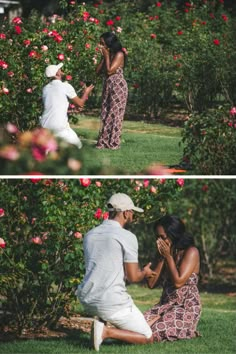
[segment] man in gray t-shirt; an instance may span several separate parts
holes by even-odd
[[[151,330],[139,309],[135,306],[131,297],[127,292],[126,285],[126,279],[130,282],[140,282],[146,277],[150,277],[154,275],[153,271],[150,268],[151,262],[141,270],[138,263],[138,243],[135,235],[123,228],[126,224],[133,221],[133,211],[144,212],[141,208],[135,207],[133,202],[128,195],[121,193],[117,193],[112,196],[108,202],[109,220],[105,220],[102,224],[89,231],[84,238],[84,249],[86,272],[83,282],[78,287],[77,294],[86,311],[91,315],[98,316],[101,320],[111,322],[116,328],[106,327],[104,323],[96,320],[94,321],[92,334],[93,338],[94,348],[98,351],[100,345],[105,338],[113,338],[136,344],[152,343],[153,339]]]
[[[67,112],[69,105],[69,98],[76,106],[83,107],[86,101],[94,86],[85,87],[83,94],[81,98],[78,97],[73,86],[68,83],[62,81],[65,76],[64,72],[61,69],[64,64],[61,63],[57,65],[50,65],[46,68],[45,73],[46,77],[52,79],[43,89],[43,94],[42,96],[44,109],[42,115],[39,120],[41,126],[48,129],[52,131],[56,137],[60,138],[71,144],[75,145],[79,148],[81,148],[82,144],[80,140],[75,131],[71,128],[69,124]]]

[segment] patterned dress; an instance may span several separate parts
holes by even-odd
[[[104,82],[102,98],[103,98],[102,104],[101,121],[102,125],[100,130],[97,144],[97,148],[119,149],[120,145],[122,126],[128,95],[128,89],[126,81],[123,75],[123,70],[120,66],[116,72],[116,73],[107,77]]]
[[[197,285],[198,283],[198,275],[193,272],[187,282],[180,288],[176,289],[170,281],[166,280],[163,285],[163,292],[159,303],[149,310],[144,313],[145,321],[151,321],[156,317],[160,316],[151,326],[155,342],[156,341],[172,341],[180,339],[188,339],[199,336],[199,334],[196,329],[201,313],[201,306],[199,293]]]

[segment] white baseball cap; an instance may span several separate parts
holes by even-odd
[[[63,63],[61,63],[57,65],[50,65],[46,68],[45,73],[46,77],[50,78],[56,76],[56,74],[58,71],[63,65]]]
[[[120,211],[133,210],[139,212],[143,212],[144,210],[138,207],[134,206],[134,204],[131,198],[127,195],[123,193],[117,193],[113,195],[112,195],[107,204],[108,204],[108,210],[111,211]]]

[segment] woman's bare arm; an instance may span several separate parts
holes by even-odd
[[[159,260],[155,268],[154,267],[154,272],[157,274],[151,278],[147,278],[147,282],[148,286],[150,289],[154,288],[154,287],[157,283],[160,278],[161,273],[164,265],[164,259],[160,259],[162,260]]]

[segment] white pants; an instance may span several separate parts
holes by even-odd
[[[142,334],[143,335],[147,338],[151,338],[152,334],[152,331],[150,327],[146,321],[141,311],[133,304],[133,305],[128,308],[123,309],[111,315],[107,322],[109,322],[116,327],[120,329],[127,330]]]
[[[73,130],[69,127],[66,128],[58,132],[55,131],[55,136],[60,138],[71,144],[76,145],[79,149],[82,148],[82,143],[78,136],[75,132],[74,130]]]

